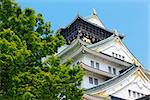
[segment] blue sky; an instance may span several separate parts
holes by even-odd
[[[150,69],[150,39],[150,2],[147,0],[17,0],[17,1],[22,8],[27,8],[25,7],[33,8],[38,14],[39,12],[44,15],[45,21],[50,21],[52,24],[52,28],[55,32],[58,28],[67,26],[77,15],[78,14],[81,16],[88,16],[92,14],[92,8],[95,8],[99,17],[104,24],[106,28],[111,30],[116,28],[119,33],[124,35],[125,37],[123,41],[128,48],[137,58],[144,66],[146,69]]]

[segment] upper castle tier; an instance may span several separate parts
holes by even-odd
[[[114,34],[117,35],[119,35],[122,40],[123,36],[119,34],[115,31],[112,32],[105,28],[102,22],[97,15],[95,9],[93,9],[93,14],[91,16],[85,17],[84,18],[78,15],[67,27],[59,29],[61,35],[63,35],[67,42],[67,44],[70,44],[73,40],[77,38],[78,34],[80,38],[81,39],[86,42],[92,44],[93,44],[100,41],[105,39],[109,37]]]

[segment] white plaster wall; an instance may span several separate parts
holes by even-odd
[[[89,66],[91,66],[91,60],[94,61],[95,66],[96,68],[96,62],[100,63],[99,64],[99,69],[103,71],[109,72],[108,67],[109,66],[113,68],[116,68],[116,74],[118,75],[120,70],[124,68],[126,66],[122,66],[117,64],[103,59],[89,54],[82,54],[77,56],[73,59],[74,63],[72,64],[76,64],[79,60],[79,62],[82,62]],[[83,78],[82,82],[81,87],[87,89],[95,86],[97,85],[91,84],[89,82],[89,77],[95,78],[99,80],[98,81],[99,84],[105,81],[106,79],[107,78],[100,76],[102,75],[98,75],[92,72],[88,72],[87,74],[87,71]]]
[[[110,47],[102,51],[102,52],[111,56],[112,56],[112,52],[115,52],[113,53],[118,54],[125,57],[124,60],[128,62],[132,63],[132,61],[130,57],[128,55],[123,49],[121,46],[118,46],[114,45]]]
[[[114,93],[110,95],[112,95],[116,97],[118,97],[129,100],[133,100],[138,98],[137,94],[136,92],[136,97],[133,96],[133,92],[132,91],[134,91],[140,93],[140,97],[142,97],[141,93],[145,95],[146,95],[150,94],[150,87],[147,87],[149,83],[144,80],[139,76],[135,78],[134,78],[130,76],[131,77],[127,77],[129,78],[125,80],[120,84],[117,83],[115,87],[114,85],[111,91],[117,91]],[[129,94],[128,90],[131,90],[131,95],[130,97]],[[116,88],[120,88],[119,90]]]
[[[136,99],[138,98],[136,93],[136,97],[137,98],[133,97],[133,92],[131,91],[131,96],[129,96],[129,94],[128,90],[132,90],[136,92],[141,93],[147,95],[148,95],[148,92],[150,95],[150,91],[147,91],[149,90],[144,87],[140,88],[139,87],[136,83],[133,83],[131,84],[127,87],[126,87],[118,92],[114,94],[113,95],[117,97],[120,97],[131,100]],[[142,97],[142,95],[139,96]]]
[[[87,89],[98,85],[94,85],[94,83],[92,84],[89,83],[89,77],[92,77],[93,78],[93,82],[94,82],[94,78],[98,79],[98,84],[99,84],[105,81],[105,78],[103,77],[90,72],[86,72],[83,78],[82,82],[81,87]]]
[[[87,89],[95,86],[97,86],[93,84],[95,83],[91,84],[89,82],[89,77],[92,77],[93,78],[93,82],[94,82],[94,78],[98,79],[98,82],[99,84],[105,81],[107,79],[104,77],[99,75],[92,72],[85,71],[85,74],[82,81],[81,87]],[[77,64],[77,62],[82,62],[90,66],[91,64],[90,60],[91,61],[91,59],[94,61],[100,62],[99,61],[98,59],[96,60],[93,59],[95,58],[91,58],[89,59],[88,55],[87,57],[86,54],[82,54],[78,56],[76,56],[73,60],[73,65],[72,63],[71,68],[72,66]],[[100,65],[101,67],[101,65],[99,62]],[[105,69],[104,67],[103,69]]]
[[[100,70],[104,71],[109,72],[108,67],[109,65],[111,68],[115,68],[116,70],[116,74],[118,75],[120,70],[124,68],[126,66],[122,66],[112,62],[105,60],[101,58],[96,57],[92,55],[84,54],[84,57],[82,58],[82,62],[89,66],[91,66],[91,60],[94,61],[94,66],[96,69],[96,62],[99,63],[99,70]]]
[[[121,55],[125,57],[125,61],[132,63],[133,63],[132,59],[133,59],[132,55],[130,54],[128,50],[124,45],[124,44],[121,45],[120,43],[116,42],[115,43],[115,39],[113,40],[112,40],[106,43],[100,45],[93,48],[90,48],[98,52],[102,52],[111,56],[112,56],[112,52],[116,53],[117,54]]]

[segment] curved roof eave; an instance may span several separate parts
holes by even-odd
[[[79,15],[77,15],[77,17],[69,24],[64,28],[61,28],[57,30],[64,29],[65,29],[75,22],[76,20],[80,18],[81,19],[86,22],[95,26],[102,29],[111,33],[114,34],[114,33],[109,30],[105,28],[101,27],[100,26],[90,22],[91,21],[88,21]]]
[[[103,90],[105,88],[110,86],[111,84],[111,86],[116,83],[116,79],[119,83],[118,79],[119,80],[124,78],[122,77],[125,77],[126,75],[126,77],[130,75],[132,74],[130,73],[133,73],[136,69],[136,68],[133,64],[130,68],[119,75],[108,80],[104,82],[99,85],[85,90],[87,93],[90,93],[94,91],[94,92],[98,92],[99,89]]]
[[[67,48],[66,46],[66,49],[57,54],[58,57],[59,55],[59,57],[66,53],[68,51],[72,48],[79,42],[77,38],[75,41],[74,40],[70,46],[69,44]]]
[[[83,45],[83,49],[87,52],[99,57],[101,57],[110,61],[114,61],[112,62],[117,63],[125,66],[130,65],[132,64],[130,63],[117,58],[111,56],[101,52],[97,52],[88,48],[84,46]]]
[[[84,90],[88,93],[93,93],[91,92],[96,93],[102,91],[105,89],[112,87],[111,86],[116,84],[116,82],[120,82],[126,78],[127,77],[131,75],[137,71],[140,70],[141,72],[148,82],[150,82],[150,81],[147,76],[146,76],[141,68],[142,67],[140,67],[133,65],[129,68],[129,69],[120,74],[120,75],[113,78],[104,82],[101,84],[92,88],[91,88]]]
[[[69,44],[67,48],[66,46],[66,49],[57,54],[57,56],[61,56],[71,49],[79,43],[83,45],[89,45],[87,43],[78,38],[74,40],[71,44],[70,46]]]
[[[75,43],[73,44],[64,51],[63,51],[56,56],[60,56],[59,57],[63,55],[72,48],[78,43],[81,43],[82,50],[87,52],[88,53],[89,53],[96,56],[106,59],[110,61],[114,61],[112,62],[120,64],[126,66],[132,65],[131,64],[131,63],[118,59],[108,55],[101,52],[100,53],[90,49],[85,46],[84,46],[83,42],[79,39],[73,42]]]
[[[135,56],[129,49],[121,40],[119,37],[121,44],[122,42],[123,47],[126,48],[126,49],[131,56],[136,60],[137,60],[137,61],[141,66],[143,69],[144,67],[140,62]]]
[[[65,29],[75,22],[77,19],[81,18],[82,19],[80,15],[77,15],[73,21],[63,28],[60,29]]]
[[[93,44],[87,46],[87,47],[92,48],[99,45],[103,44],[112,40],[117,37],[116,36],[114,33],[113,35],[112,35],[105,39]]]

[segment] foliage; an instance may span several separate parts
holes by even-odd
[[[82,89],[78,86],[80,86],[83,75],[83,71],[79,66],[75,66],[72,68],[70,68],[70,61],[65,64],[60,64],[60,60],[53,55],[57,52],[58,48],[65,43],[63,37],[57,32],[54,36],[52,31],[50,29],[52,23],[44,22],[44,18],[43,18],[42,14],[36,14],[34,10],[29,8],[21,9],[15,1],[11,0],[0,0],[0,81],[0,98],[13,100],[30,100],[39,99],[43,100],[44,99],[57,100],[62,96],[67,97],[64,99],[69,100],[67,99],[75,100],[80,99],[82,95]],[[41,58],[48,56],[46,55],[50,55],[49,59],[42,63]]]

